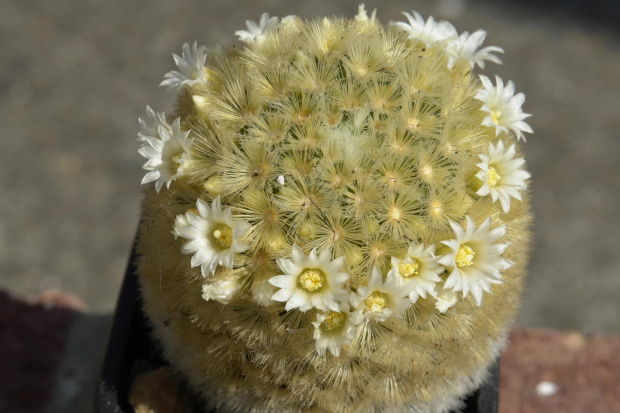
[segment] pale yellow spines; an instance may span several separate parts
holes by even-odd
[[[481,94],[482,82],[461,64],[450,67],[449,36],[434,42],[415,39],[398,25],[384,27],[361,7],[356,19],[326,18],[305,22],[293,16],[280,20],[267,17],[254,34],[251,23],[243,36],[244,46],[206,59],[205,76],[181,84],[175,117],[192,143],[183,158],[183,172],[165,190],[147,192],[139,241],[140,273],[146,308],[170,360],[205,398],[228,409],[259,411],[334,411],[447,410],[484,378],[486,365],[497,355],[517,306],[529,244],[529,199],[523,183],[513,186],[522,192],[512,198],[508,213],[480,190],[481,160],[510,158],[500,152],[518,140],[513,128],[490,127],[483,104],[494,107],[492,85]],[[313,324],[326,319],[325,311],[305,298],[304,311],[292,307],[270,280],[299,272],[285,262],[303,262],[296,248],[309,258],[313,250],[342,265],[337,289],[338,309],[349,305],[371,282],[371,273],[379,274],[385,284],[394,278],[392,258],[404,260],[411,245],[432,246],[438,256],[449,257],[447,243],[468,238],[459,232],[471,219],[478,228],[490,217],[491,229],[476,241],[488,251],[502,251],[501,283],[476,286],[493,291],[478,302],[461,290],[445,287],[452,263],[448,258],[436,288],[393,317],[373,318],[355,326],[355,338],[330,341],[339,348],[317,350]],[[230,239],[239,244],[207,273],[193,256],[220,253]],[[230,220],[194,219],[201,204],[211,207],[221,201],[222,214],[230,208]],[[401,304],[408,295],[406,283],[389,291]],[[428,20],[431,34],[451,33],[450,27]],[[323,274],[310,267],[314,289],[323,289]],[[374,297],[376,307],[392,305],[379,293]],[[498,241],[491,235],[501,226],[507,229]],[[204,239],[187,227],[206,228]],[[199,245],[213,246],[215,252],[193,250]],[[166,121],[148,113],[152,123]],[[143,131],[157,135],[151,123]],[[504,107],[517,102],[506,97]],[[471,255],[474,265],[481,255]],[[480,282],[472,272],[471,283]]]

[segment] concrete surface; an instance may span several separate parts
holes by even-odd
[[[174,69],[171,53],[179,53],[184,42],[229,46],[236,43],[233,31],[244,28],[245,19],[257,20],[263,11],[280,16],[295,14],[305,18],[322,15],[356,14],[358,1],[286,2],[282,0],[236,1],[202,1],[36,0],[20,1],[0,0],[0,199],[0,287],[24,297],[34,297],[51,288],[71,292],[83,300],[92,314],[109,314],[113,309],[138,220],[143,160],[137,153],[138,118],[148,104],[158,111],[169,110],[173,99],[159,84],[165,72]],[[620,333],[620,255],[617,251],[620,228],[620,178],[618,158],[620,154],[620,55],[619,36],[612,26],[550,11],[484,1],[451,0],[416,2],[397,0],[390,2],[366,1],[367,9],[379,8],[379,18],[384,22],[403,19],[399,12],[416,9],[426,16],[449,19],[459,31],[483,28],[488,32],[487,43],[505,48],[504,66],[489,64],[485,72],[514,80],[518,90],[527,94],[524,110],[534,115],[530,122],[535,132],[526,143],[526,159],[532,176],[535,242],[520,325],[574,330],[584,333]],[[90,375],[101,361],[93,351],[108,337],[105,322],[93,332],[88,322],[75,324],[74,340],[82,344],[73,346],[63,362],[71,364],[91,353]]]
[[[620,412],[620,393],[617,388],[620,378],[620,359],[616,356],[620,343],[620,336],[598,335],[584,336],[574,331],[562,332],[540,329],[516,329],[511,332],[509,345],[502,356],[500,374],[500,394],[499,413],[510,413],[561,412],[566,413],[599,412]]]

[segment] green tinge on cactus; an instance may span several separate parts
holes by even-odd
[[[161,85],[178,92],[177,108],[171,117],[148,108],[139,134],[147,173],[142,183],[156,182],[146,192],[138,244],[140,277],[145,309],[169,361],[209,403],[234,411],[446,411],[460,404],[458,399],[478,386],[501,349],[518,305],[527,259],[530,219],[526,172],[517,144],[531,130],[522,111],[523,94],[514,95],[514,83],[474,76],[472,70],[488,61],[500,63],[497,46],[481,48],[486,32],[457,33],[452,24],[405,13],[409,23],[381,24],[361,6],[355,19],[327,18],[305,22],[292,15],[281,20],[264,14],[259,24],[247,22],[248,29],[236,32],[245,47],[225,51],[184,44],[182,56],[174,56],[179,70],[168,73]]]

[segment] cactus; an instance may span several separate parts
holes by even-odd
[[[210,405],[233,411],[447,411],[459,406],[460,398],[479,386],[502,348],[519,303],[530,241],[530,213],[526,173],[518,144],[531,130],[522,111],[523,94],[514,94],[514,83],[472,74],[475,67],[484,68],[486,60],[501,64],[498,46],[482,47],[485,31],[458,34],[451,24],[404,13],[409,21],[382,25],[361,6],[354,20],[338,17],[304,21],[293,15],[280,19],[263,14],[259,24],[249,21],[246,29],[236,32],[244,46],[226,51],[184,44],[182,56],[174,56],[179,70],[168,73],[161,84],[178,93],[177,106],[171,116],[148,109],[138,134],[147,173],[142,182],[147,186],[138,241],[139,274],[145,309],[169,362]]]

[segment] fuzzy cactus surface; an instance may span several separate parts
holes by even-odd
[[[244,46],[227,50],[184,44],[181,56],[173,56],[178,69],[166,74],[162,84],[178,95],[177,105],[170,116],[148,108],[139,132],[140,154],[147,159],[142,220],[138,237],[139,273],[145,311],[170,363],[209,404],[225,411],[444,412],[459,407],[461,398],[479,386],[502,349],[519,304],[530,242],[531,219],[524,162],[519,144],[531,130],[521,109],[525,95],[515,94],[514,83],[473,73],[490,61],[499,63],[500,47],[482,47],[485,31],[458,34],[451,24],[404,12],[407,21],[383,25],[362,7],[353,19],[335,17],[304,21],[294,15],[280,19],[263,14],[259,23],[247,21],[247,29],[235,32]]]

